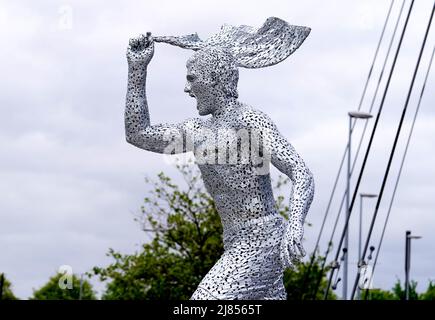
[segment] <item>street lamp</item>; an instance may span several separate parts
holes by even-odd
[[[359,234],[358,253],[358,257],[359,267],[362,266],[362,259],[361,255],[362,247],[362,226],[363,206],[363,198],[375,198],[379,195],[375,194],[365,193],[360,193],[360,206],[359,225]],[[357,296],[360,301],[361,298],[361,292],[360,288],[357,288]]]
[[[347,180],[346,191],[347,195],[346,200],[346,209],[347,213],[345,222],[349,220],[350,212],[349,208],[350,204],[350,194],[351,156],[351,146],[352,124],[352,119],[369,119],[373,116],[369,113],[356,111],[351,111],[353,112],[348,112],[349,120],[348,145],[347,170]],[[346,254],[344,259],[343,276],[343,300],[347,300],[347,291],[348,269],[348,258],[349,254]],[[345,237],[345,243],[344,245],[347,250],[349,249],[349,223],[348,221],[346,230]]]
[[[411,236],[411,231],[407,230],[409,231],[406,231],[405,254],[405,300],[409,300],[409,276],[411,260],[411,239],[419,239],[423,237],[419,236]]]

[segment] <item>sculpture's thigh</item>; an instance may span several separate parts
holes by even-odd
[[[226,285],[226,282],[230,275],[235,272],[234,265],[235,260],[233,256],[226,251],[201,281],[197,288],[193,294],[190,299],[193,300],[211,300],[230,299],[234,299],[234,298],[229,291]]]
[[[286,299],[286,294],[283,283],[283,269],[279,257],[279,241],[270,240],[274,238],[263,239],[260,243],[258,237],[255,239],[247,239],[247,241],[241,241],[224,252],[222,256],[202,280],[198,287],[190,299],[195,300],[203,300],[222,299],[226,300],[239,299],[250,299],[254,300],[265,299]]]

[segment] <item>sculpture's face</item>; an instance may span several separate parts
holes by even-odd
[[[238,71],[233,60],[224,53],[218,49],[210,48],[211,49],[201,50],[196,53],[187,61],[187,81],[184,91],[197,100],[197,107],[199,114],[203,116],[214,113],[218,107],[230,97],[237,97],[237,89]]]
[[[200,115],[204,116],[213,113],[216,109],[217,105],[216,100],[219,94],[217,88],[216,79],[213,79],[213,74],[209,71],[212,71],[201,67],[199,63],[195,60],[188,62],[187,66],[186,85],[184,91],[192,97],[196,98],[197,104],[197,108]]]

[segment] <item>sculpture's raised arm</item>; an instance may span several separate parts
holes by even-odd
[[[135,146],[152,152],[173,154],[190,151],[189,147],[191,143],[185,143],[186,133],[187,129],[195,125],[195,119],[190,119],[178,124],[165,124],[151,125],[146,94],[146,87],[147,67],[154,54],[154,42],[150,34],[146,36],[142,35],[136,38],[130,39],[129,45],[127,50],[128,72],[128,85],[125,110],[125,132],[127,142]]]

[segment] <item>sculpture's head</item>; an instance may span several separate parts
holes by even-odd
[[[283,20],[276,17],[269,17],[260,28],[253,28],[245,25],[239,26],[223,25],[219,32],[205,40],[201,40],[196,33],[183,36],[153,36],[154,42],[161,42],[196,51],[194,55],[187,61],[187,83],[184,91],[197,99],[197,107],[200,115],[206,115],[212,113],[222,105],[223,99],[232,99],[237,98],[238,67],[249,68],[262,68],[280,63],[298,49],[309,34],[311,29],[307,27],[292,25]]]
[[[227,50],[217,47],[205,47],[194,54],[187,62],[187,82],[184,91],[191,96],[196,98],[198,111],[200,115],[207,115],[216,111],[218,107],[224,101],[230,98],[238,98],[237,87],[239,74],[236,61],[233,57]]]

